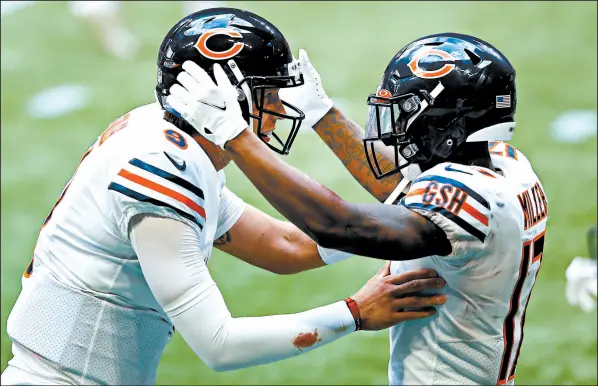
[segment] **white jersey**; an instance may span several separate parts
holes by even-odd
[[[484,168],[448,163],[440,164],[420,175],[412,184],[408,193],[401,201],[403,205],[427,217],[444,230],[452,245],[452,253],[448,256],[431,256],[416,260],[391,262],[392,274],[423,268],[435,269],[446,281],[447,302],[433,317],[405,322],[391,328],[391,356],[389,366],[389,384],[422,384],[429,385],[452,384],[505,384],[514,382],[515,371],[522,342],[526,308],[541,264],[547,216],[547,201],[542,185],[525,156],[512,146],[503,142],[491,142],[489,146],[493,165],[501,170],[499,174]]]
[[[191,226],[197,231],[205,260],[209,259],[214,240],[226,232],[242,214],[245,204],[226,188],[224,174],[217,171],[204,151],[191,137],[163,119],[163,111],[158,104],[150,104],[136,109],[113,122],[85,154],[76,172],[63,191],[42,227],[31,264],[24,273],[23,289],[8,319],[7,332],[14,343],[38,355],[43,362],[60,370],[75,384],[155,384],[156,372],[163,349],[173,333],[173,325],[157,302],[147,284],[129,239],[129,222],[136,214],[153,214],[181,221]]]

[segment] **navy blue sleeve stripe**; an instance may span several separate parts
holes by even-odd
[[[112,190],[134,199],[142,202],[146,202],[158,206],[170,208],[183,217],[191,221],[199,226],[200,230],[203,230],[203,225],[192,215],[170,205],[139,193],[121,185],[117,183],[112,182],[107,189]]]
[[[490,205],[486,199],[485,199],[479,194],[472,190],[461,182],[445,177],[431,175],[433,176],[424,176],[415,180],[413,183],[414,184],[425,181],[434,181],[445,184],[450,184],[464,191],[471,197],[478,201],[478,202],[489,210],[490,210]]]
[[[427,205],[420,203],[413,203],[405,205],[408,209],[420,209],[435,212],[441,214],[481,241],[484,242],[486,235],[482,232],[461,218],[457,216],[443,208],[432,205]]]
[[[190,191],[203,200],[204,198],[203,191],[198,187],[181,178],[176,176],[157,167],[153,166],[138,159],[135,158],[131,160],[130,159],[129,163],[146,171],[168,180]]]

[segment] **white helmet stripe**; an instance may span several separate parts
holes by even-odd
[[[408,120],[407,125],[405,130],[408,130],[413,121],[428,107],[428,103],[426,100],[422,101],[421,102],[419,111]],[[440,81],[437,86],[434,88],[430,94],[431,98],[436,98],[444,89],[444,87]]]
[[[246,99],[248,103],[249,111],[249,118],[248,124],[252,131],[253,129],[251,114],[253,114],[252,105],[252,96],[251,91],[247,82],[244,82],[241,86],[242,91],[245,93]],[[244,78],[238,66],[232,59],[227,62],[227,64],[235,77],[238,83]]]
[[[486,127],[477,131],[473,133],[467,137],[466,142],[472,142],[495,141],[507,141],[511,140],[516,126],[516,122],[505,122]]]

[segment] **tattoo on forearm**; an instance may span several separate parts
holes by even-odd
[[[322,139],[327,145],[342,162],[347,169],[358,182],[369,192],[380,201],[384,201],[399,183],[401,179],[400,173],[385,178],[381,180],[377,180],[374,176],[369,166],[363,145],[363,131],[360,126],[343,115],[340,110],[333,108],[315,125],[315,130]],[[394,162],[390,154],[386,157],[378,160],[382,169],[390,166],[394,167]]]
[[[216,245],[223,245],[231,241],[232,239],[230,233],[231,232],[227,232],[224,234],[219,238],[215,240],[214,240],[213,244]]]

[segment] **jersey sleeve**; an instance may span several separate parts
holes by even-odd
[[[467,166],[441,164],[423,174],[413,182],[408,193],[402,200],[404,206],[424,216],[432,221],[444,231],[452,246],[452,253],[447,257],[453,259],[472,258],[483,249],[490,232],[489,222],[491,217],[491,208],[486,191],[477,176]]]
[[[204,207],[204,193],[200,185],[198,176],[192,171],[180,171],[170,163],[163,152],[155,152],[131,159],[123,165],[113,177],[108,187],[114,201],[114,216],[121,233],[128,237],[130,219],[137,214],[153,214],[163,217],[174,219],[190,225],[198,232],[202,232],[206,219],[206,215]]]
[[[221,190],[219,210],[218,223],[215,235],[215,239],[219,238],[229,230],[239,219],[243,213],[246,207],[246,203],[225,186]]]

